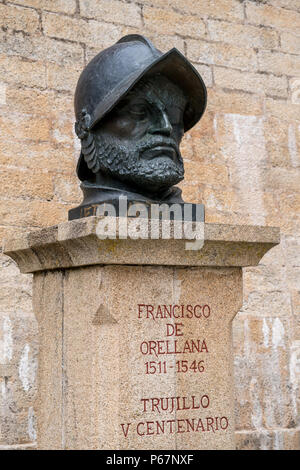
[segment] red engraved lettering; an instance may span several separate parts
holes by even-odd
[[[195,396],[190,397],[192,398],[192,409],[199,409],[200,407],[200,405],[198,406],[195,405]]]
[[[147,411],[147,407],[146,402],[149,402],[149,399],[143,399],[142,397],[141,401],[144,402],[144,410],[142,411],[146,412]]]
[[[212,417],[208,417],[206,418],[207,424],[207,431],[209,431],[211,426],[213,433],[215,433],[214,426],[213,428],[214,419]]]
[[[164,318],[172,318],[172,314],[171,309],[172,309],[172,305],[169,305],[169,311],[167,305],[163,305],[164,309]]]
[[[216,431],[218,431],[218,421],[219,417],[215,417],[216,427]]]
[[[159,422],[160,421],[156,421],[157,429],[157,434],[160,434],[160,430],[163,435],[164,433],[164,427],[165,421]]]
[[[227,429],[229,422],[228,424],[228,420],[227,417],[221,417],[220,420],[220,426],[222,430],[223,430]],[[225,422],[226,423],[222,425],[223,419]]]
[[[140,352],[144,355],[148,354],[148,343],[145,341],[141,343],[140,348]]]
[[[161,408],[163,411],[167,411],[169,406],[169,399],[168,397],[166,398],[161,398]],[[164,405],[164,401],[165,399],[165,403]]]
[[[173,308],[173,317],[175,318],[179,318],[180,317],[180,313],[179,315],[175,315],[175,309],[180,309],[180,306],[178,305],[174,305]]]
[[[175,323],[175,336],[183,336],[183,334],[180,329],[180,326],[184,326],[184,324],[182,323]]]
[[[197,318],[201,318],[201,313],[202,307],[200,305],[196,305],[194,308],[194,316]],[[197,308],[200,309],[200,312],[197,316]]]
[[[146,305],[147,313],[147,320],[149,317],[149,315],[151,315],[153,320],[155,320],[153,313],[154,307],[155,306],[150,305]]]
[[[171,336],[174,335],[175,328],[174,327],[172,324],[166,324],[167,330],[167,336]]]
[[[196,406],[195,401],[195,397],[196,399],[195,395],[192,395],[192,410],[199,410],[200,406],[201,405]]]
[[[154,354],[157,358],[156,345],[156,341],[149,341],[149,355]]]
[[[140,432],[140,426],[143,426],[144,424],[145,423],[141,422],[139,424],[138,422],[137,429],[137,434],[141,436],[144,436],[145,434],[145,432]]]
[[[201,398],[201,404],[202,408],[207,408],[209,405],[210,401],[208,396],[207,395],[203,395]]]
[[[203,425],[202,420],[199,418],[197,425],[196,432],[199,432],[200,428],[204,433],[205,429]]]
[[[203,308],[203,315],[206,319],[207,318],[210,316],[210,309],[209,305],[204,305]]]
[[[187,427],[187,432],[190,432],[190,428],[193,432],[194,430],[194,423],[195,419],[193,417],[191,421],[188,419],[186,419]]]
[[[159,414],[160,412],[160,411],[158,407],[160,400],[157,398],[153,398],[151,399],[152,401],[152,411],[155,411],[155,407],[156,409],[156,410]]]
[[[170,324],[166,324],[167,330],[167,336],[183,336],[183,334],[180,329],[180,326],[184,326],[183,323],[175,323],[174,325]]]
[[[168,420],[166,421],[169,425],[170,423],[170,432],[172,435],[173,431],[173,424],[175,424],[175,420]]]
[[[128,434],[129,428],[131,424],[132,423],[127,423],[127,425],[123,424],[121,424],[122,430],[125,437],[126,438]],[[127,426],[125,430],[124,426]]]
[[[138,317],[140,320],[142,312],[141,310],[143,306],[144,308],[145,306],[145,304],[138,304]]]
[[[148,421],[146,422],[147,430],[147,435],[152,435],[154,434],[154,430],[152,429],[151,428],[152,425],[154,425],[154,422]]]
[[[190,319],[191,318],[193,317],[193,309],[192,305],[187,305],[187,307],[186,308],[188,313],[187,312],[186,317]],[[190,315],[188,315],[189,312]]]
[[[187,420],[183,419],[178,419],[177,422],[177,433],[184,433],[185,431],[184,426],[183,428],[183,424],[181,424],[181,422],[183,423]]]
[[[164,354],[165,354],[164,349],[163,351],[164,341],[162,340],[158,341],[157,342],[157,355]]]
[[[191,348],[188,340],[186,340],[184,344],[183,351],[181,352],[186,353],[192,353],[192,349]],[[192,341],[193,343],[193,340]]]
[[[186,410],[191,409],[189,408],[191,407],[186,405],[186,401],[187,397],[182,397],[183,401],[183,408],[181,409]]]
[[[164,318],[162,313],[161,306],[159,305],[156,312],[156,318]]]

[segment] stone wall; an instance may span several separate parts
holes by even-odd
[[[300,158],[300,0],[73,0],[0,0],[0,239],[66,220],[68,209],[75,206],[81,199],[75,172],[79,146],[73,131],[73,92],[81,69],[99,50],[110,45],[127,33],[145,33],[163,51],[175,46],[189,58],[202,75],[208,88],[208,108],[201,122],[185,136],[182,146],[187,177],[182,185],[186,201],[205,203],[207,222],[281,226],[283,242],[263,258],[259,267],[245,270],[244,306],[234,322],[237,444],[240,449],[299,449],[300,315]],[[0,448],[34,448],[36,436],[33,402],[36,389],[37,352],[36,325],[31,306],[31,277],[20,274],[14,264],[2,255],[0,279],[0,365],[1,409]]]

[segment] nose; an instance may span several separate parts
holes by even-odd
[[[158,134],[168,136],[172,135],[171,134],[173,129],[169,119],[168,114],[164,111],[160,111],[160,115],[159,118],[151,128],[150,131],[151,134]]]

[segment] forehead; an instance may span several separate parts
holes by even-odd
[[[155,76],[143,79],[135,85],[135,86],[129,93],[127,97],[132,99],[137,98],[143,98],[154,104],[155,103],[160,102],[165,105],[174,106],[184,109],[187,103],[187,99],[181,89],[168,79],[168,78],[161,75],[155,75]]]

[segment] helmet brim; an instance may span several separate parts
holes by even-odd
[[[175,47],[155,60],[149,66],[149,62],[142,71],[140,71],[127,77],[102,100],[95,109],[89,128],[91,129],[120,102],[133,87],[144,77],[160,73],[168,78],[179,87],[183,91],[187,98],[189,103],[189,111],[184,117],[184,131],[186,132],[191,128],[199,121],[205,110],[207,101],[207,96],[206,87],[199,73],[185,57]]]

